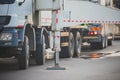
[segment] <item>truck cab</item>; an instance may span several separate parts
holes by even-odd
[[[32,36],[35,35],[34,29],[33,29],[31,25],[32,25],[32,0],[0,0],[0,57],[4,58],[5,57],[10,57],[14,56],[18,58],[18,60],[20,68],[24,69],[28,67],[28,61],[29,53],[30,49],[34,50],[35,45],[32,44],[33,43],[35,43],[34,38],[36,36]],[[28,44],[31,42],[31,43],[30,47]],[[30,36],[31,36],[31,38],[29,41]],[[29,32],[26,31],[30,30],[29,31]],[[30,34],[31,34],[31,35],[27,35]],[[26,56],[28,57],[25,57]]]
[[[18,33],[22,30],[18,30],[18,28],[21,28],[27,24],[27,17],[29,16],[26,16],[32,13],[32,1],[30,0],[0,0],[0,46],[8,47],[9,46],[14,46],[12,47],[18,46],[18,42],[16,42],[24,39],[20,38],[20,36],[15,37],[17,36],[15,35],[21,35]]]
[[[42,26],[38,25],[40,21],[41,15],[40,17],[39,11],[40,11],[38,6],[37,8],[38,10],[35,9],[36,5],[37,6],[35,2],[37,1],[40,3],[41,0],[0,0],[0,58],[16,57],[16,59],[18,59],[19,68],[22,69],[26,69],[29,65],[29,58],[31,55],[35,57],[36,63],[38,65],[43,65],[45,62],[45,49],[49,47],[49,43],[48,34],[46,29],[41,27]],[[47,45],[48,47],[46,47]],[[52,3],[52,0],[51,1]],[[41,6],[40,7],[41,9]]]

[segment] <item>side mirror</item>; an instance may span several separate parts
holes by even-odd
[[[20,7],[25,1],[26,0],[18,0],[19,4]]]

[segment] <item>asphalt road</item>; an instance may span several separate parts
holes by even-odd
[[[9,61],[7,61],[0,59],[0,80],[120,80],[120,45],[120,41],[113,41],[113,46],[110,46],[105,49],[99,50],[91,50],[89,47],[89,46],[84,47],[82,51],[81,58],[62,59],[60,59],[60,66],[66,68],[66,70],[46,70],[46,68],[47,68],[54,65],[54,61],[52,60],[47,61],[45,65],[41,66],[37,66],[33,63],[31,63],[29,68],[26,70],[18,70],[17,65],[15,60],[11,59],[5,59]],[[93,53],[97,53],[103,56],[100,56],[100,58],[85,58],[83,57],[89,56]],[[109,55],[106,53],[110,53]],[[106,54],[108,55],[103,55]]]
[[[88,44],[84,46],[83,45],[81,56],[83,56],[84,59],[84,56],[90,56],[92,54],[96,53],[100,55],[101,56],[102,56],[106,55],[120,52],[120,40],[116,40],[112,42],[112,46],[108,46],[107,48],[103,49],[97,49],[91,50],[89,44]]]

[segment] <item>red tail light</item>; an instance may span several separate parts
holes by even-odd
[[[90,31],[90,33],[88,34],[93,35],[98,35],[98,32],[96,31]]]
[[[94,35],[94,31],[92,31],[91,30],[90,35]]]

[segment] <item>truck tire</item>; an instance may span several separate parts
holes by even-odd
[[[35,57],[36,63],[37,65],[41,65],[45,64],[45,38],[43,34],[42,39],[41,39],[40,32],[39,28],[36,33],[36,46]],[[40,40],[41,41],[43,42],[41,44]]]
[[[79,32],[75,32],[74,35],[74,42],[75,46],[74,53],[74,57],[80,57],[81,49],[81,42],[82,44],[80,33]]]
[[[109,47],[108,46],[108,37],[106,35],[105,44],[105,48]]]
[[[29,41],[27,36],[25,36],[23,44],[21,48],[22,48],[21,54],[18,56],[18,59],[19,69],[27,69],[29,65]]]
[[[108,46],[111,46],[112,44],[112,40],[110,40],[112,39],[108,40]]]
[[[99,44],[98,47],[100,49],[104,49],[106,45],[106,38],[105,37],[101,39],[103,40],[97,44]]]
[[[60,57],[63,58],[68,58],[73,57],[74,51],[74,37],[72,32],[71,31],[68,37],[68,46],[64,47],[61,48],[61,50]]]

